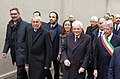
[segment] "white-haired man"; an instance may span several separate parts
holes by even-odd
[[[92,42],[94,37],[93,36],[93,31],[97,29],[98,27],[97,23],[98,25],[98,20],[97,16],[92,16],[90,19],[90,26],[87,27],[86,34],[90,35],[91,36],[91,40]],[[91,52],[89,60],[89,65],[87,69],[87,74],[88,72],[87,77],[87,79],[93,79],[94,78],[93,71],[94,71],[93,68],[93,52]]]
[[[63,79],[85,79],[85,71],[88,65],[90,50],[91,52],[91,40],[90,36],[87,35],[82,32],[83,26],[83,24],[79,21],[77,20],[72,23],[73,29],[72,27],[73,32],[74,33],[72,33],[67,36],[66,37],[65,44],[63,44],[62,49],[62,60],[64,65],[63,70]]]
[[[43,79],[45,78],[45,74],[44,69],[45,69],[49,68],[51,64],[49,63],[52,61],[50,61],[52,50],[52,45],[49,32],[45,30],[42,28],[41,19],[40,17],[34,17],[33,15],[31,23],[30,28],[27,29],[26,38],[26,50],[27,56],[26,54],[27,58],[26,57],[27,61],[26,63],[29,64],[29,78],[32,79]]]
[[[119,36],[118,36],[114,34],[113,33],[113,22],[111,20],[107,20],[109,21],[105,21],[103,24],[104,31],[103,29],[104,33],[104,35],[98,38],[96,42],[96,46],[95,46],[96,48],[94,49],[96,49],[94,54],[95,54],[94,58],[95,56],[94,65],[94,70],[95,68],[94,73],[95,77],[97,77],[97,79],[107,79],[109,65],[111,57],[114,51],[114,48],[118,46],[120,46],[120,40]]]

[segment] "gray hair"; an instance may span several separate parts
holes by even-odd
[[[42,21],[41,17],[39,16],[32,16],[32,19],[37,19],[41,21]]]
[[[89,19],[91,20],[98,21],[98,17],[97,16],[93,16]]]
[[[106,21],[102,24],[104,26],[108,26],[112,28],[113,28],[113,22],[110,20]]]
[[[72,25],[73,27],[77,25],[79,25],[82,29],[83,27],[83,25],[81,21],[76,20],[74,21],[73,21]]]

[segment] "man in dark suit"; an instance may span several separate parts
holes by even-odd
[[[97,16],[92,16],[90,19],[90,26],[87,27],[86,34],[90,35],[91,37],[91,43],[93,40],[93,31],[97,29],[98,27],[97,23],[98,25],[98,20]],[[89,65],[87,69],[87,78],[85,79],[94,79],[93,70],[94,72],[93,67],[93,52],[91,52],[89,60]]]
[[[72,33],[67,36],[66,37],[65,44],[63,44],[62,49],[62,57],[61,61],[62,61],[64,65],[63,66],[63,79],[85,79],[85,70],[87,69],[89,62],[88,64],[89,59],[89,55],[91,51],[91,40],[90,36],[86,35],[87,34],[82,33],[83,25],[80,21],[77,20],[72,23],[73,29],[72,28],[73,32],[74,33]]]
[[[50,22],[44,26],[45,29],[49,31],[51,35],[52,45],[52,58],[51,58],[53,62],[54,70],[55,74],[54,72],[54,79],[59,79],[59,62],[60,64],[59,60],[57,60],[59,49],[59,36],[61,29],[61,25],[58,24],[58,14],[55,12],[53,11],[49,13],[49,20]],[[50,75],[51,77],[51,74],[49,73],[46,75],[50,78],[47,79],[51,79]],[[47,70],[48,72],[50,71],[48,70]]]
[[[102,17],[101,16],[98,20],[98,28],[96,28],[92,33],[93,37],[93,41],[95,37],[96,38],[103,35],[105,33],[103,31],[104,29],[102,25],[105,21],[106,20]]]
[[[108,78],[106,79],[120,79],[120,47],[117,47],[114,52],[110,62],[108,73]]]
[[[116,14],[115,17],[115,22],[113,24],[113,33],[120,36],[120,15],[118,14]]]
[[[107,79],[109,65],[111,57],[115,47],[120,46],[120,37],[114,34],[113,33],[113,24],[111,20],[107,20],[109,21],[105,21],[103,24],[104,29],[103,32],[104,30],[104,35],[100,37],[96,40],[96,45],[94,56],[95,54],[94,58],[95,56],[94,65],[94,70],[95,68],[94,73],[95,77],[97,77],[97,79]],[[103,38],[104,36],[105,38],[106,39]]]
[[[50,61],[52,50],[52,45],[50,37],[50,33],[44,29],[42,27],[41,18],[39,17],[32,17],[32,21],[31,21],[32,23],[28,29],[27,28],[26,37],[26,46],[27,58],[27,62],[26,62],[29,66],[29,75],[30,79],[43,79],[45,78],[45,74],[44,69],[45,69],[49,68],[51,64],[51,59]]]
[[[11,56],[12,58],[12,62],[14,66],[14,62],[16,62],[17,70],[17,79],[27,79],[27,74],[25,68],[25,36],[26,28],[28,24],[28,23],[22,20],[20,16],[20,12],[19,12],[18,8],[13,8],[11,9],[10,10],[11,20],[9,22],[7,26],[7,29],[5,42],[3,51],[2,55],[5,59],[6,57],[6,55],[9,49],[10,49]]]

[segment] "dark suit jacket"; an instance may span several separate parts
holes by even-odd
[[[93,27],[92,26],[89,26],[87,27],[86,34],[88,34],[89,36],[91,36],[91,42],[93,44],[94,34],[93,34],[93,31],[95,31],[96,29],[98,29],[98,26],[97,25]],[[92,49],[93,49],[93,47],[91,48],[92,51],[91,51],[90,58],[89,58],[89,63],[91,64],[89,66],[93,67],[93,55],[95,55],[93,54],[93,50]],[[92,46],[94,46],[92,45]]]
[[[94,38],[98,37],[99,32],[99,28],[96,29],[92,32],[93,38],[94,41]]]
[[[114,22],[113,24],[113,33],[120,36],[120,27],[117,31],[115,28],[116,24]],[[120,24],[117,25],[120,26]]]
[[[26,46],[27,58],[27,62],[29,65],[29,71],[30,79],[44,79],[42,78],[43,76],[43,71],[44,67],[48,67],[49,68],[51,64],[50,57],[51,59],[52,46],[49,32],[42,28],[42,26],[37,30],[37,34],[35,38],[33,40],[32,37],[33,29],[31,25],[30,26],[27,30],[26,37]]]
[[[99,37],[96,42],[96,49],[95,58],[94,62],[95,60],[94,67],[94,68],[98,70],[98,79],[107,79],[108,70],[111,57],[111,56],[105,48],[103,44],[102,43],[101,38]],[[120,37],[114,34],[113,35],[111,41],[110,41],[114,48],[118,46],[120,46]]]
[[[92,26],[88,26],[86,31],[86,35],[87,34],[91,36],[91,40],[93,40],[93,31],[94,31],[99,27],[97,25],[93,27]]]
[[[82,67],[86,69],[88,65],[89,57],[89,55],[91,51],[91,40],[90,36],[87,35],[82,33],[76,45],[74,42],[74,34],[72,33],[70,34],[66,37],[66,40],[64,45],[63,43],[62,50],[62,61],[64,62],[65,59],[67,59],[71,62],[71,66],[69,67],[64,66],[63,71],[63,79],[84,79],[85,75],[85,73],[79,74],[78,75],[78,70],[81,66]]]
[[[61,31],[61,25],[57,24],[56,24],[54,28],[52,29],[54,29],[54,33],[52,39],[51,37],[52,43],[52,60],[56,60],[59,52],[59,35]],[[45,29],[49,31],[50,33],[51,28],[51,24],[49,23],[44,26],[42,27]]]
[[[114,52],[110,62],[108,73],[108,78],[106,79],[120,79],[120,47],[117,47]]]
[[[10,51],[12,59],[12,61],[13,65],[15,61],[17,65],[21,65],[25,64],[25,36],[26,28],[28,25],[28,23],[24,21],[20,18],[17,22],[17,24],[15,28],[14,28],[12,19],[9,23],[8,22],[6,35],[5,42],[3,52],[5,53],[9,52],[8,51],[10,47]]]

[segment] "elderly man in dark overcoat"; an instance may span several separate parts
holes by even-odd
[[[63,79],[85,79],[85,75],[86,75],[85,71],[89,63],[88,64],[89,60],[89,55],[91,51],[91,40],[90,36],[86,35],[87,34],[82,33],[83,24],[79,21],[75,20],[77,21],[75,21],[72,23],[73,29],[72,27],[73,32],[74,33],[72,33],[67,36],[66,37],[65,44],[63,44],[62,49],[62,57],[61,61],[62,61],[64,66],[63,69]]]
[[[49,32],[42,28],[41,18],[39,17],[32,17],[32,21],[30,22],[32,22],[28,29],[27,28],[26,39],[26,49],[27,55],[26,62],[28,65],[29,71],[29,75],[30,79],[43,79],[45,78],[45,74],[44,69],[45,69],[49,68],[51,64],[50,61],[51,63],[50,59],[51,57],[52,47],[51,40]]]

